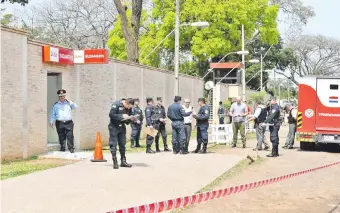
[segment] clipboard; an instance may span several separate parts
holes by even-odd
[[[158,131],[158,130],[151,127],[147,127],[146,126],[145,131],[146,134],[151,136],[154,137],[157,135]]]

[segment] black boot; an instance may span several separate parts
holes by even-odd
[[[202,151],[201,149],[200,153],[203,154],[207,153],[207,144],[204,143],[203,146]]]
[[[126,158],[125,153],[121,153],[121,165],[119,166],[124,167],[130,168],[131,166],[132,168],[132,165],[127,163],[126,160]]]
[[[168,148],[168,146],[165,142],[164,147],[164,151],[167,152],[171,152],[172,150]]]
[[[156,152],[151,149],[151,145],[147,145],[146,153],[153,154]]]
[[[156,152],[160,152],[159,146],[159,142],[157,141],[155,142]]]
[[[179,152],[179,148],[176,146],[178,146],[177,142],[176,144],[173,144],[173,154],[178,154]]]
[[[268,155],[265,156],[270,157],[278,157],[279,155],[278,154],[278,150],[276,148],[278,147],[273,145],[272,149],[272,153]]]
[[[201,142],[198,142],[196,149],[192,152],[194,153],[199,153],[201,148]]]
[[[113,169],[118,169],[119,168],[118,163],[117,157],[116,156],[116,152],[111,151],[113,162]]]
[[[130,147],[133,148],[135,148],[134,140],[131,139],[131,143]]]
[[[134,147],[141,147],[139,143],[139,140],[137,138],[136,142],[136,146]]]
[[[189,154],[190,153],[186,150],[185,146],[185,142],[184,145],[183,143],[181,147],[180,150],[181,148],[180,154],[185,155],[185,154]]]

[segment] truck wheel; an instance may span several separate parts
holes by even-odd
[[[309,142],[300,142],[300,149],[303,150],[310,151],[314,151],[315,149],[315,143]]]

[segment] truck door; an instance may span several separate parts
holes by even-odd
[[[336,132],[340,131],[340,78],[317,78],[317,89],[316,112],[315,114],[316,118],[315,128],[317,131],[321,131]]]

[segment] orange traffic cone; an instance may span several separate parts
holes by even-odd
[[[96,141],[95,149],[94,154],[94,159],[91,159],[92,162],[107,162],[107,160],[103,158],[102,145],[101,137],[100,132],[97,132]]]

